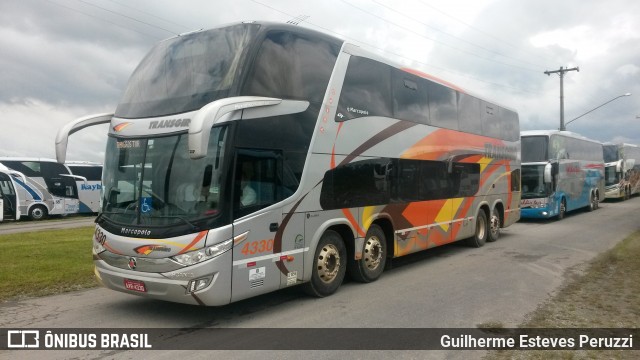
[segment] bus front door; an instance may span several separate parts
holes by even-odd
[[[18,216],[17,195],[11,179],[9,175],[4,173],[0,173],[0,221],[5,220],[17,220]]]

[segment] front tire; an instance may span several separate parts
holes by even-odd
[[[347,252],[343,240],[339,234],[332,230],[327,230],[322,236],[316,248],[311,278],[309,282],[305,284],[304,290],[310,295],[317,297],[325,297],[334,294],[342,283],[346,272]]]
[[[29,209],[28,216],[33,220],[42,220],[47,218],[48,214],[47,208],[41,205],[36,205]]]
[[[366,233],[362,257],[360,260],[349,259],[348,266],[349,274],[353,280],[364,283],[368,283],[377,280],[381,275],[384,270],[386,262],[386,256],[387,248],[385,235],[382,229],[378,225],[373,224]]]
[[[483,210],[480,210],[476,219],[476,224],[475,235],[467,240],[467,244],[472,247],[476,247],[477,248],[481,247],[486,243],[489,231],[488,229],[489,227],[486,214]]]
[[[564,198],[562,198],[562,199],[559,206],[559,211],[557,216],[557,220],[563,220],[566,214],[566,202]]]

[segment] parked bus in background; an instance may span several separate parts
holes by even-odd
[[[14,176],[19,176],[18,174],[12,175],[12,171],[1,164],[0,165],[0,222],[7,220],[19,220],[21,216],[19,205],[20,198],[16,190],[16,184],[14,180]],[[23,177],[22,181],[27,181]]]
[[[93,162],[81,161],[67,161],[65,164],[70,170],[72,174],[76,176],[76,183],[78,191],[79,205],[79,213],[98,213],[100,208],[100,201],[102,185],[102,164]]]
[[[566,212],[585,207],[590,211],[597,209],[600,201],[604,198],[604,177],[603,144],[571,132],[554,130],[525,131],[521,132],[522,160],[522,190],[521,213],[523,218],[545,218],[556,217],[560,219],[564,218]]]
[[[77,213],[79,208],[78,194],[76,181],[66,166],[58,163],[52,159],[34,158],[0,157],[0,163],[20,176],[13,176],[16,184],[16,190],[19,195],[19,211],[34,220],[43,219],[50,215],[65,215]]]
[[[103,177],[103,200],[93,240],[97,279],[106,287],[132,294],[189,304],[221,305],[301,283],[310,294],[322,297],[336,292],[347,272],[358,282],[376,281],[389,259],[463,239],[476,248],[497,239],[501,229],[519,220],[519,121],[515,112],[470,95],[460,89],[416,71],[401,68],[334,37],[296,26],[262,23],[245,23],[178,36],[157,44],[136,69],[114,114],[95,115],[76,120],[60,130],[56,140],[58,161],[64,161],[68,135],[93,124],[110,123]]]
[[[633,195],[640,192],[640,147],[630,144],[604,144],[604,150],[606,198],[622,199],[625,200],[629,198]]]

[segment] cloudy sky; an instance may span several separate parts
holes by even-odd
[[[299,25],[325,32],[357,44],[407,66],[419,69],[454,83],[470,92],[519,111],[522,130],[559,128],[559,76],[546,76],[543,71],[579,67],[580,71],[567,72],[565,78],[565,120],[569,121],[618,96],[629,93],[569,124],[568,129],[601,141],[640,143],[640,81],[640,2],[635,0],[354,0],[188,0],[184,1],[152,0],[1,0],[0,8],[0,156],[54,157],[54,140],[57,129],[72,120],[87,115],[114,111],[131,72],[155,42],[184,32],[247,20],[287,21],[300,15],[308,17]],[[68,160],[103,161],[107,125],[75,133],[70,139]]]

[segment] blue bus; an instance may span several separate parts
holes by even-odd
[[[571,132],[554,130],[521,131],[522,178],[521,217],[526,218],[548,218],[555,217],[559,220],[563,218],[567,212],[582,208],[592,211],[597,209],[605,194],[604,175],[603,144]]]

